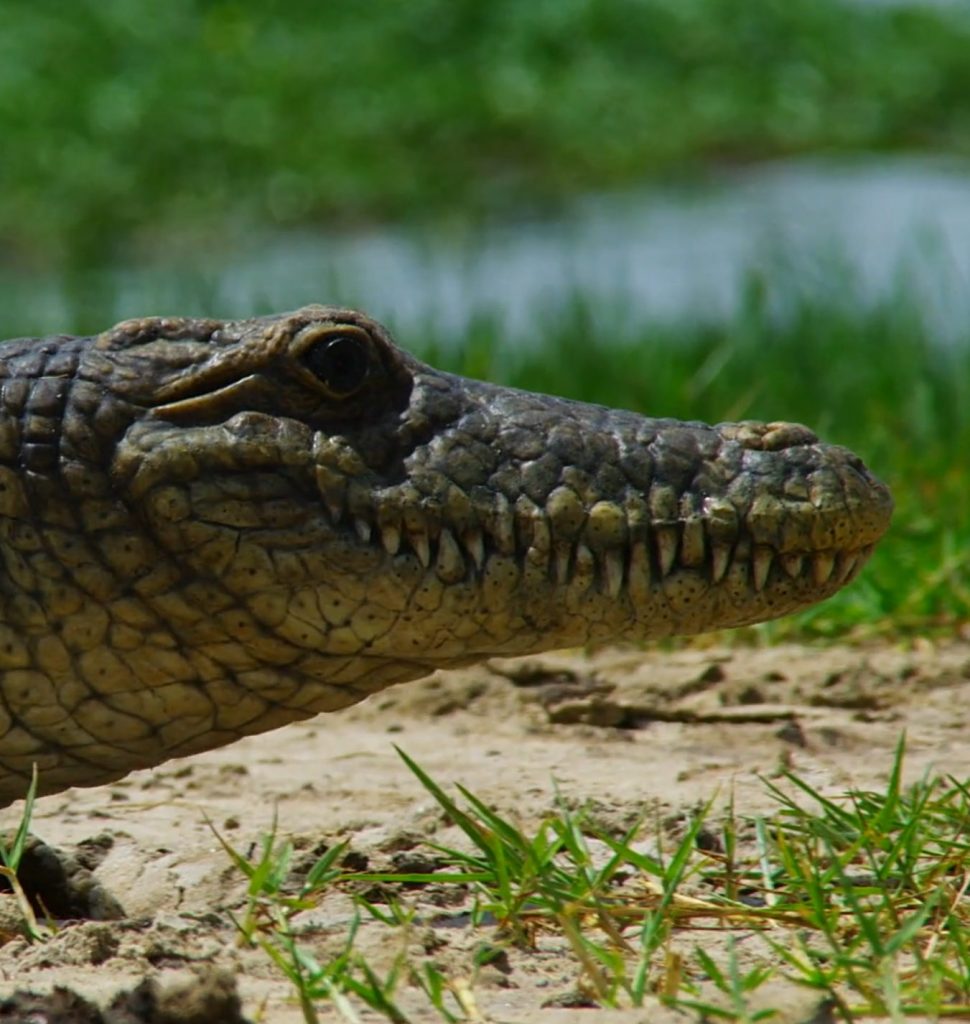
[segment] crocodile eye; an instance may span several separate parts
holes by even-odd
[[[362,339],[349,334],[337,334],[328,337],[311,346],[304,354],[303,359],[306,365],[336,397],[346,397],[358,390],[367,376],[369,368],[368,347]]]

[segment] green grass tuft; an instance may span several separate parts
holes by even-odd
[[[282,895],[276,882],[288,875],[291,848],[270,834],[255,865],[231,851],[231,860],[249,881],[249,898],[260,905],[259,943],[298,991],[306,1022],[316,1022],[319,1003],[327,1000],[349,1021],[358,1000],[392,1022],[415,1020],[405,1008],[419,992],[444,1021],[479,1019],[473,992],[476,968],[505,949],[530,957],[541,941],[572,954],[579,991],[600,1006],[625,1007],[661,1002],[714,1019],[755,1023],[778,1016],[762,986],[772,978],[812,990],[843,1019],[966,1016],[970,1011],[967,880],[970,875],[970,787],[950,777],[931,776],[906,789],[902,784],[905,744],[901,739],[884,789],[827,796],[792,771],[764,784],[776,803],[775,811],[755,819],[738,818],[730,804],[719,822],[710,805],[697,810],[676,833],[642,819],[622,836],[611,836],[562,801],[530,832],[459,785],[457,801],[402,751],[402,759],[463,838],[459,845],[431,844],[442,869],[426,875],[392,873],[333,874],[333,855],[312,883],[298,886],[302,909],[349,887],[376,927],[406,933],[415,925],[415,912],[394,901],[385,913],[359,895],[361,884],[378,882],[414,896],[416,883],[462,887],[471,895],[471,926],[488,934],[461,979],[444,975],[432,956],[418,960],[403,947],[390,972],[377,970],[354,946],[362,918],[356,914],[339,953],[324,961],[307,949],[313,935],[293,927],[297,901]],[[656,854],[643,853],[644,834],[652,834]],[[703,949],[692,940],[701,927]]]

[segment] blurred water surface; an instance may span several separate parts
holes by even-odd
[[[0,280],[5,335],[98,329],[124,317],[154,314],[242,316],[295,307],[313,301],[359,306],[391,324],[407,344],[420,349],[423,333],[442,339],[462,336],[477,322],[485,321],[513,344],[525,343],[546,320],[567,315],[572,303],[581,300],[605,335],[622,323],[720,321],[736,315],[746,289],[756,281],[783,316],[785,303],[800,298],[876,302],[901,292],[917,299],[933,332],[943,339],[966,336],[970,313],[970,165],[952,160],[882,159],[846,161],[800,160],[722,174],[703,187],[651,189],[585,197],[554,218],[522,219],[461,233],[436,225],[380,228],[358,233],[303,233],[236,239],[228,249],[166,251],[163,247],[124,267],[88,268],[68,279],[5,274]]]

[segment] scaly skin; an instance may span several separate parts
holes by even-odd
[[[888,525],[892,500],[855,455],[820,443],[807,428],[787,423],[698,424],[657,419],[489,385],[436,371],[396,348],[383,328],[360,313],[314,305],[291,314],[246,321],[143,319],[124,323],[95,338],[18,339],[0,347],[0,807],[23,795],[35,761],[43,793],[94,783],[350,704],[394,683],[486,658],[615,640],[641,641],[767,620],[828,597],[854,575]]]

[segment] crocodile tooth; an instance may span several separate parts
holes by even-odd
[[[535,548],[539,551],[548,555],[551,547],[551,535],[549,522],[545,515],[538,513],[532,518],[531,529],[531,546]]]
[[[826,583],[831,577],[835,562],[834,555],[830,552],[819,552],[813,556],[812,568],[813,578],[816,585],[821,585]]]
[[[500,492],[495,499],[495,513],[492,525],[493,533],[497,547],[502,554],[510,555],[515,552],[514,518],[507,499]]]
[[[582,589],[586,589],[591,585],[595,571],[595,561],[591,551],[585,544],[579,543],[576,548],[574,563],[574,570],[572,578],[572,583]]]
[[[520,564],[520,567],[531,576],[537,574],[544,577],[548,576],[549,560],[549,552],[541,549],[531,544],[526,550],[524,558]]]
[[[842,552],[836,557],[835,574],[836,582],[843,583],[850,578],[858,562],[858,552],[853,551],[851,552]]]
[[[792,578],[798,578],[802,573],[804,562],[804,556],[800,554],[784,554],[779,557],[780,562],[787,575]]]
[[[439,537],[438,554],[436,562],[436,573],[444,582],[457,582],[465,576],[465,563],[458,544],[452,533],[449,529],[442,529]]]
[[[571,548],[569,544],[562,543],[555,546],[554,561],[556,577],[556,582],[565,583],[569,580],[571,553]]]
[[[396,555],[399,549],[401,540],[401,534],[400,529],[396,526],[388,524],[383,528],[381,536],[382,543],[387,553],[392,556]]]
[[[752,557],[752,581],[755,590],[759,592],[764,588],[771,566],[774,555],[773,549],[764,545],[756,545]]]
[[[619,594],[622,587],[624,566],[620,553],[617,549],[611,549],[603,552],[602,559],[606,591],[609,597],[616,598]]]
[[[465,548],[477,568],[481,569],[485,557],[483,536],[481,530],[473,528],[465,531],[462,536],[462,540]]]
[[[425,569],[430,565],[430,543],[427,533],[410,533],[408,538],[420,562]]]
[[[727,572],[731,561],[731,546],[724,543],[713,542],[711,546],[711,578],[713,583],[718,583],[723,579]]]
[[[371,536],[371,526],[367,521],[361,518],[354,518],[354,526],[357,534],[362,543],[366,544],[369,543]]]
[[[636,540],[631,547],[629,569],[628,586],[632,599],[644,600],[650,587],[651,575],[651,566],[648,548],[644,540]]]
[[[335,525],[339,524],[343,516],[344,502],[347,489],[347,483],[344,476],[324,465],[318,465],[315,470],[317,486],[330,515],[331,522]]]
[[[658,555],[658,559],[662,577],[666,577],[672,569],[677,556],[678,538],[678,528],[670,526],[663,526],[656,529],[656,539]]]
[[[705,556],[705,543],[704,524],[702,518],[696,515],[692,515],[684,520],[683,531],[681,542],[681,560],[684,565],[695,567],[703,564]]]

